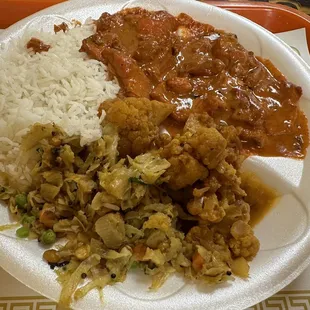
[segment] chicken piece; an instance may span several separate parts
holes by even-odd
[[[243,77],[244,74],[248,74],[251,68],[255,68],[258,62],[255,58],[254,54],[252,54],[245,50],[238,42],[237,36],[234,34],[221,32],[217,40],[215,40],[212,49],[213,58],[214,57],[221,60],[226,65],[230,67],[230,70],[234,77],[236,75],[239,77]]]
[[[135,14],[142,16],[137,23],[137,30],[139,34],[143,34],[152,36],[163,37],[168,36],[176,30],[178,23],[174,16],[163,10],[151,12],[140,8],[130,9],[130,13]]]
[[[138,43],[138,47],[133,56],[133,58],[137,60],[139,62],[150,62],[156,59],[162,52],[164,48],[165,47],[161,45],[161,42],[155,41],[153,37],[149,36],[145,36],[144,38],[142,35]]]
[[[54,32],[56,33],[61,31],[65,32],[64,33],[68,31],[69,29],[68,25],[64,22],[62,22],[62,23],[58,25],[54,24]]]
[[[192,91],[192,86],[189,79],[188,78],[176,77],[175,77],[170,79],[166,82],[168,89],[169,89],[177,94],[186,94]]]
[[[96,34],[87,38],[82,41],[82,45],[80,49],[80,52],[86,52],[89,57],[103,62],[103,59],[101,55],[102,49],[103,47],[99,45],[97,45],[96,40],[98,37],[98,35]]]
[[[260,247],[259,240],[255,237],[251,226],[244,222],[240,220],[233,224],[230,231],[233,238],[229,240],[229,246],[231,250],[236,257],[243,257],[248,260],[252,260],[256,255]]]
[[[164,82],[160,82],[162,83],[158,83],[153,89],[150,94],[150,98],[154,100],[157,100],[163,102],[169,102],[168,96],[169,98],[169,93]],[[160,74],[156,71],[152,71],[150,72],[152,73],[148,74],[152,80],[156,80],[156,84],[160,78]]]
[[[96,19],[96,27],[98,32],[105,32],[113,30],[115,28],[123,22],[123,16],[120,15],[122,14],[109,14],[108,12],[104,12],[104,14],[103,12],[97,21]]]
[[[83,51],[90,54],[90,56],[92,56],[91,54],[92,50],[97,48],[100,52],[96,57],[96,59],[103,61],[105,60],[101,58],[101,51],[106,48],[112,48],[121,51],[125,51],[125,47],[122,44],[119,37],[115,33],[109,32],[97,32],[97,33],[87,38],[82,41],[82,46],[80,51]]]
[[[29,49],[31,50],[35,53],[48,52],[51,46],[36,38],[31,38],[28,42],[26,46],[28,50]]]
[[[189,117],[191,113],[191,109],[189,108],[184,108],[177,110],[173,112],[171,116],[176,122],[180,124],[184,124],[187,120]]]
[[[179,23],[179,24],[187,28],[191,35],[199,36],[208,34],[213,32],[214,31],[214,27],[210,25],[201,23],[197,21],[196,21],[191,17],[188,15],[184,13],[182,13],[177,16],[177,19]]]
[[[111,71],[117,78],[120,84],[125,92],[125,96],[129,97],[131,96],[138,97],[142,97],[149,98],[149,94],[151,90],[151,85],[149,80],[144,73],[139,67],[135,60],[125,54],[112,48],[102,49],[101,55],[107,62]]]
[[[205,98],[203,97],[197,97],[197,98],[193,100],[192,110],[196,113],[203,113],[207,112],[210,116],[216,119],[220,118],[220,115],[223,115],[223,111],[228,108],[227,107],[227,102],[223,96],[216,93],[214,93],[210,92]],[[197,91],[193,90],[193,94]]]
[[[112,76],[116,76],[126,96],[142,97],[149,98],[149,94],[151,90],[151,84],[149,80],[133,58],[123,52],[123,47],[118,37],[114,34],[106,34],[104,35],[99,33],[83,40],[82,46],[80,50],[81,52],[85,52],[91,57],[106,64]]]
[[[221,60],[217,59],[214,60],[212,57],[202,56],[200,58],[196,57],[197,61],[191,61],[185,62],[182,64],[183,66],[182,70],[194,76],[211,76],[215,75],[219,73],[224,69],[225,65]]]
[[[215,223],[219,222],[223,219],[226,214],[224,209],[222,205],[220,204],[216,195],[217,194],[209,194],[211,195],[207,195],[200,198],[195,198],[188,203],[187,208],[189,212],[193,215],[198,215],[202,220],[206,220]]]
[[[240,122],[240,124],[245,124],[241,127],[244,127],[248,125],[252,127],[258,126],[262,126],[264,122],[265,118],[266,110],[266,104],[264,101],[260,101],[253,93],[249,93],[246,89],[237,89],[232,92],[235,97],[232,106],[232,113],[231,118],[233,121]],[[278,114],[277,117],[278,119]]]
[[[152,16],[143,16],[135,22],[135,29],[138,34],[138,47],[134,55],[135,59],[146,62],[156,61],[156,64],[159,60],[162,64],[171,54],[171,37],[173,33],[176,28],[176,21],[174,17],[168,13],[163,11],[153,12]],[[159,66],[161,65],[159,62]]]
[[[135,156],[148,151],[152,146],[155,140],[159,135],[159,126],[164,119],[173,111],[174,107],[169,104],[156,101],[151,101],[147,99],[139,98],[126,98],[122,100],[120,99],[109,100],[102,103],[99,110],[105,110],[106,114],[106,121],[117,126],[120,135],[119,150],[121,158],[127,156],[125,155]]]
[[[188,73],[194,76],[211,76],[220,73],[224,69],[225,65],[221,60],[212,58],[212,41],[207,38],[199,38],[197,39],[190,40],[181,48],[180,53],[182,57],[179,63],[180,72],[184,73]]]
[[[202,165],[193,157],[185,152],[178,156],[173,156],[167,159],[171,165],[166,172],[164,176],[170,177],[168,184],[170,188],[174,190],[178,190],[194,183],[199,180],[202,180],[206,178],[208,174],[208,170]]]

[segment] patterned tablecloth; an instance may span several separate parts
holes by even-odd
[[[56,310],[56,303],[40,295],[18,281],[0,268],[0,310]],[[303,274],[284,289],[268,299],[250,308],[252,310],[262,310],[266,309],[279,310],[303,310],[310,309],[310,267],[304,271]],[[310,65],[310,58],[305,33],[305,29],[301,29],[278,34],[277,35],[289,45]],[[291,5],[297,5],[296,1],[290,1]],[[303,4],[308,3],[310,6],[310,0],[305,0]],[[269,2],[281,2],[273,0]],[[302,8],[301,7],[298,3],[298,8]],[[303,10],[306,11],[305,7]]]

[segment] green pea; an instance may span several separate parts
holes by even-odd
[[[24,207],[27,203],[27,196],[24,194],[19,194],[15,196],[15,201],[16,205],[20,208],[24,208]]]
[[[22,228],[17,229],[16,233],[17,237],[22,238],[27,238],[29,235],[29,229],[24,227],[20,227]]]
[[[43,241],[41,242],[47,245],[54,243],[56,240],[56,235],[54,231],[50,229],[42,233],[40,240]]]
[[[27,224],[29,225],[33,223],[36,219],[36,217],[34,216],[30,216],[26,214],[24,215],[23,216],[21,220],[22,225],[23,224]]]
[[[139,263],[136,261],[135,261],[131,264],[130,269],[132,269],[133,270],[138,268],[139,267]]]

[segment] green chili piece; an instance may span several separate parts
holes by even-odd
[[[139,178],[134,177],[130,177],[129,180],[129,182],[136,183],[143,185],[149,185],[144,182]]]

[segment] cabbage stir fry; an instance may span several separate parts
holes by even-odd
[[[245,201],[246,193],[241,187],[241,176],[237,168],[241,161],[239,155],[233,156],[236,142],[225,130],[220,133],[214,126],[207,131],[199,128],[203,139],[208,139],[208,133],[218,138],[210,150],[205,150],[192,129],[199,123],[192,117],[185,126],[184,133],[169,141],[163,140],[161,146],[136,156],[119,157],[119,140],[124,138],[124,130],[121,137],[113,121],[104,123],[102,138],[86,146],[80,146],[80,137],[68,137],[58,126],[51,124],[35,124],[24,138],[21,147],[33,159],[32,186],[26,193],[2,187],[0,198],[7,201],[10,211],[18,217],[22,226],[16,233],[19,238],[36,238],[40,243],[51,246],[42,256],[58,274],[58,279],[63,285],[60,301],[64,306],[69,306],[72,298],[78,299],[86,295],[89,291],[124,281],[129,270],[135,268],[141,268],[152,280],[150,289],[155,290],[162,286],[170,275],[177,272],[192,280],[201,280],[207,283],[220,283],[236,276],[247,277],[249,269],[248,261],[254,257],[259,249],[259,243],[249,224],[250,205]],[[65,244],[51,247],[59,239],[66,240]],[[192,150],[196,143],[198,152],[194,153],[185,145],[191,144]],[[180,172],[189,175],[182,178]],[[107,118],[112,115],[107,109]]]

